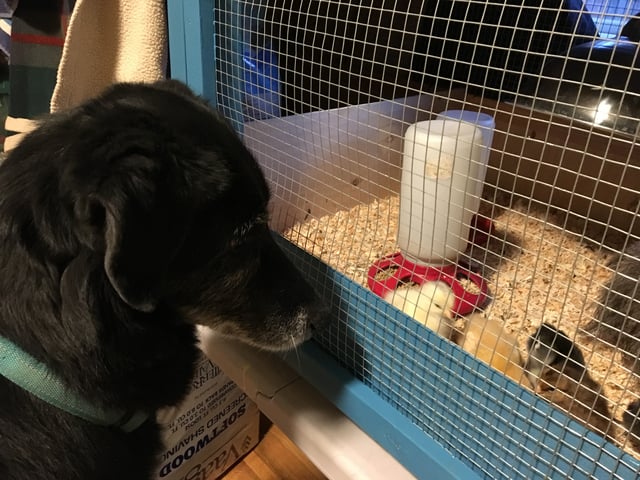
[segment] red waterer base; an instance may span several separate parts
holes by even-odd
[[[439,267],[417,264],[406,259],[402,253],[398,252],[378,260],[368,270],[368,285],[371,290],[380,297],[384,297],[387,292],[395,290],[402,283],[412,282],[419,285],[429,281],[442,281],[450,285],[455,296],[453,311],[453,316],[465,316],[486,302],[488,288],[485,280],[479,275],[458,265],[448,265]],[[482,244],[487,242],[493,226],[491,220],[475,215],[470,236],[471,243]],[[461,279],[467,279],[478,287],[479,293],[469,291],[461,284]],[[392,274],[383,279],[375,279],[380,272],[388,272],[393,270]]]

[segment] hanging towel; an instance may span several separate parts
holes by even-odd
[[[76,0],[68,29],[57,76],[57,81],[51,101],[51,112],[58,111],[73,107],[98,94],[108,86],[116,82],[126,81],[152,82],[165,77],[167,57],[167,34],[165,0]]]

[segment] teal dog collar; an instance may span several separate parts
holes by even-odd
[[[0,374],[9,380],[40,399],[68,413],[100,426],[115,426],[126,432],[132,432],[144,423],[149,416],[143,412],[127,412],[119,410],[106,410],[92,405],[69,390],[47,367],[4,337],[0,336]]]

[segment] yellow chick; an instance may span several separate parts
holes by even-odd
[[[465,330],[458,340],[459,345],[467,352],[526,387],[532,388],[523,368],[524,364],[518,346],[516,337],[510,334],[504,330],[502,323],[485,317],[479,313],[473,313],[466,317]]]
[[[455,299],[452,291],[447,283],[440,281],[430,281],[415,287],[403,288],[389,292],[385,295],[384,299],[431,330],[448,339],[450,338],[453,331],[452,312]]]

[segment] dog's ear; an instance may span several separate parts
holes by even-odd
[[[82,241],[96,251],[104,254],[104,268],[111,284],[122,300],[135,309],[146,312],[153,311],[162,295],[166,282],[169,264],[181,246],[188,230],[193,209],[186,205],[186,200],[178,198],[178,190],[173,183],[178,180],[168,172],[160,173],[151,169],[128,169],[126,178],[111,178],[104,182],[97,191],[76,201],[75,213],[79,226],[78,231]],[[129,158],[127,163],[135,163],[136,158]]]

